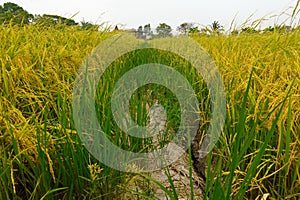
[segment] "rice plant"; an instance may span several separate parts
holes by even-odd
[[[125,199],[155,199],[155,186],[160,188],[172,199],[178,199],[179,194],[167,169],[166,172],[171,188],[167,188],[148,174],[131,174],[117,171],[104,165],[91,156],[79,139],[72,117],[71,101],[74,82],[79,68],[86,58],[99,43],[115,33],[80,30],[68,27],[50,27],[46,29],[41,26],[28,25],[20,27],[9,25],[0,25],[0,73],[0,160],[0,199],[110,199],[114,198]],[[298,199],[300,194],[300,135],[300,33],[298,29],[288,33],[263,33],[222,36],[192,36],[213,58],[221,73],[226,88],[227,104],[227,116],[222,135],[213,151],[206,158],[205,184],[204,199],[254,199],[268,196],[272,199]],[[175,55],[153,49],[146,49],[125,55],[114,62],[100,81],[112,84],[98,89],[96,100],[99,121],[105,129],[108,137],[122,148],[134,151],[149,151],[154,147],[151,140],[142,140],[128,136],[121,131],[113,121],[109,107],[110,95],[114,83],[109,80],[117,80],[122,74],[135,66],[151,62],[157,62],[175,67],[183,74],[187,75],[198,97],[204,121],[201,130],[206,131],[209,121],[209,94],[202,79],[189,64]],[[167,129],[175,132],[180,118],[178,104],[173,94],[165,88],[157,85],[146,85],[134,93],[132,97],[131,117],[141,125],[147,124],[147,105],[153,105],[157,99],[167,108]],[[166,134],[161,145],[168,142],[173,136]],[[191,148],[189,152],[189,166],[193,165]],[[190,198],[196,199],[191,188]],[[151,96],[143,96],[146,90]]]

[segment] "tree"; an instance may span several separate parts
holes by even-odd
[[[140,39],[148,40],[153,38],[153,32],[152,32],[150,24],[145,25],[143,28],[143,26],[139,26],[137,30],[136,31],[136,37]]]
[[[200,31],[198,27],[191,27],[189,30],[189,34],[196,34],[200,33]]]
[[[4,7],[0,6],[0,23],[10,23],[10,22],[14,24],[27,24],[31,23],[34,18],[34,16],[33,15],[29,13],[21,7],[16,4],[10,2],[2,4],[4,5],[2,6]]]
[[[152,38],[153,32],[152,33],[150,24],[148,24],[144,26],[144,35],[146,36],[144,36],[146,40],[148,40]]]
[[[143,39],[143,27],[141,26],[139,26],[136,32],[136,37],[140,39]]]
[[[80,22],[81,24],[81,29],[88,30],[98,31],[99,29],[99,25],[96,25],[89,22],[85,22],[84,20]]]
[[[193,26],[193,24],[191,23],[182,23],[178,28],[177,26],[177,30],[183,34],[183,35],[187,35],[189,32],[189,31]]]
[[[213,34],[217,34],[218,36],[223,30],[224,32],[224,27],[221,25],[220,24],[218,21],[214,21],[210,26],[211,31]]]
[[[283,25],[275,25],[274,27],[270,26],[264,29],[263,31],[264,33],[269,32],[284,33],[290,32],[292,29],[292,27],[291,26]]]
[[[158,37],[163,37],[163,38],[172,36],[172,30],[171,26],[170,26],[165,23],[160,23],[159,26],[157,26],[156,30]]]
[[[240,32],[236,29],[232,30],[234,31],[231,31],[231,35],[238,35],[239,33]]]
[[[42,16],[36,16],[35,21],[38,24],[42,24],[48,26],[54,26],[59,24],[63,24],[69,26],[75,26],[79,24],[72,19],[70,19],[56,15],[49,15],[45,14]]]
[[[260,32],[252,27],[244,27],[246,28],[242,28],[241,33],[252,34]]]

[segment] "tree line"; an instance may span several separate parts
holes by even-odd
[[[1,5],[0,6],[0,24],[5,24],[18,25],[20,26],[30,24],[40,24],[44,26],[55,26],[59,25],[74,26],[79,26],[83,29],[89,30],[93,29],[94,30],[98,30],[100,26],[100,25],[89,23],[91,22],[85,22],[84,20],[79,23],[72,19],[63,17],[62,16],[54,15],[49,14],[37,15],[32,14],[25,10],[20,6],[14,3],[8,2]]]
[[[221,25],[218,21],[214,21],[213,23],[202,28],[200,28],[193,23],[183,23],[179,26],[176,29],[176,31],[185,36],[190,35],[216,35],[229,34],[225,32],[224,26]],[[143,27],[144,26],[139,26],[136,30],[132,30],[136,33],[136,37],[142,39],[147,39],[145,40],[153,39],[159,37],[168,37],[172,36],[173,29],[168,24],[164,23],[160,23],[155,29],[156,33],[157,34],[153,33],[153,28],[152,30],[150,24],[148,24]],[[245,27],[240,29],[242,30],[234,30],[229,33],[230,34],[235,35],[242,34],[246,34],[263,33],[270,32],[285,33],[293,31],[295,29],[299,29],[300,27],[300,26],[293,28],[291,26],[283,25],[276,25],[274,26],[270,26],[262,30],[257,29],[252,27]]]
[[[42,15],[34,15],[28,12],[18,5],[14,3],[9,2],[3,4],[3,6],[0,5],[0,24],[26,25],[27,24],[40,24],[46,26],[58,26],[56,25],[78,26],[82,29],[89,30],[93,30],[97,31],[102,25],[93,24],[89,22],[85,22],[84,20],[79,23],[69,18],[62,17],[62,16],[46,14]],[[224,27],[217,21],[215,21],[205,27],[201,28],[194,23],[190,23],[186,22],[181,24],[174,30],[173,30],[171,26],[165,23],[161,23],[154,29],[152,29],[150,23],[143,26],[139,26],[138,28],[133,30],[137,38],[143,39],[147,40],[152,39],[159,37],[171,37],[174,31],[186,36],[195,34],[214,35],[220,35],[225,33]],[[230,34],[252,33],[269,32],[278,32],[285,33],[293,30],[293,28],[289,26],[283,25],[274,25],[266,28],[262,30],[258,30],[252,27],[245,27],[240,30],[233,30]],[[118,30],[117,25],[114,30]],[[296,28],[299,29],[299,26]]]

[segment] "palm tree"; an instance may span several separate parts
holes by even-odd
[[[209,27],[210,27],[212,33],[215,34],[219,35],[223,30],[224,32],[224,27],[221,25],[220,24],[218,21],[214,21]]]

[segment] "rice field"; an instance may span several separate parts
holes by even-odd
[[[45,28],[37,25],[27,25],[22,27],[0,25],[0,132],[0,199],[155,199],[152,186],[156,185],[165,190],[171,199],[178,199],[176,187],[169,191],[146,174],[134,174],[117,171],[98,162],[84,147],[77,133],[72,114],[72,92],[78,70],[86,58],[98,44],[118,33],[105,31],[101,32],[82,30],[65,26]],[[275,32],[217,36],[197,35],[190,36],[211,55],[219,69],[225,86],[227,115],[221,136],[212,152],[206,158],[206,179],[204,199],[300,199],[300,194],[300,28],[287,33]],[[108,87],[109,91],[117,77],[134,66],[155,61],[172,66],[184,66],[177,70],[188,77],[201,103],[203,121],[200,130],[205,131],[209,122],[210,111],[208,91],[199,74],[193,71],[190,65],[177,57],[152,49],[130,53],[133,59],[121,58],[112,63],[112,69],[103,78],[103,82],[109,82]],[[152,97],[142,96],[138,92],[133,95],[132,117],[141,125],[147,124],[147,119],[144,102],[153,105],[155,99],[159,99],[167,109],[168,129],[173,130],[178,123],[178,102],[171,92],[161,87],[149,85],[140,89],[141,94],[151,91]],[[143,141],[125,136],[111,119],[108,102],[111,95],[100,87],[96,101],[99,121],[106,131],[108,137],[122,148],[137,152],[142,149],[146,151],[152,148],[151,141]],[[170,141],[165,137],[164,142]]]

